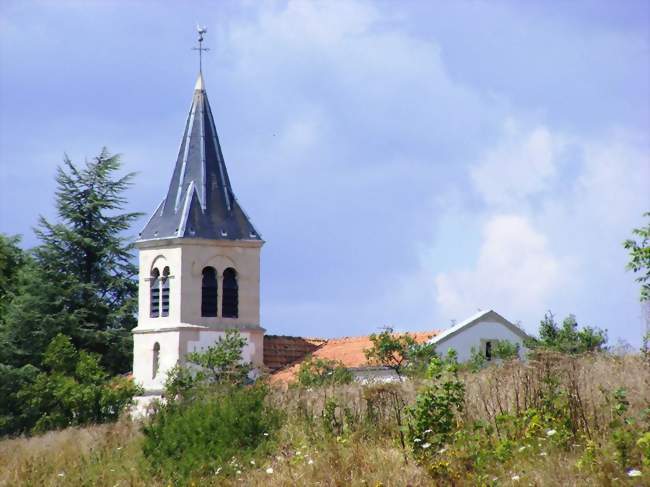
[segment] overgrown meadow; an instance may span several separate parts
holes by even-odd
[[[0,485],[101,485],[359,485],[650,485],[650,362],[641,354],[619,356],[606,353],[589,353],[576,356],[544,351],[526,362],[506,361],[477,371],[459,370],[452,359],[437,360],[425,378],[397,383],[362,385],[356,383],[301,387],[240,386],[233,395],[229,385],[194,393],[190,402],[174,401],[145,424],[122,417],[117,423],[58,431],[35,437],[6,440],[0,443]]]

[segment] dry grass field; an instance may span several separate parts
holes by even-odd
[[[461,373],[466,389],[464,409],[458,419],[453,441],[425,462],[412,455],[413,445],[403,444],[406,405],[412,405],[423,382],[363,386],[355,384],[330,388],[273,390],[267,400],[284,411],[284,424],[272,437],[273,453],[253,464],[241,465],[236,457],[232,461],[238,472],[227,477],[219,470],[188,480],[190,485],[256,485],[275,486],[293,485],[356,486],[497,485],[569,486],[650,485],[650,459],[648,455],[648,411],[650,404],[650,367],[641,355],[616,356],[600,354],[571,358],[552,354],[528,363],[511,363],[490,367],[477,373]],[[0,486],[170,486],[169,479],[151,477],[141,449],[143,438],[139,424],[124,417],[119,423],[52,432],[36,437],[0,441]],[[553,430],[529,412],[556,407],[563,418]]]

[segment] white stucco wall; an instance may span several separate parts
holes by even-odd
[[[501,340],[507,340],[513,343],[519,344],[521,350],[523,350],[523,336],[514,332],[506,325],[497,321],[485,320],[476,323],[461,330],[456,334],[436,343],[435,339],[433,340],[436,345],[436,351],[440,356],[445,355],[450,348],[455,349],[458,355],[458,361],[463,362],[470,359],[472,347],[484,354],[484,343],[487,341],[495,342]]]

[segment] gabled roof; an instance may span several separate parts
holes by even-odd
[[[166,196],[155,211],[140,234],[140,241],[170,238],[197,238],[219,240],[262,240],[260,236],[237,201],[231,186],[213,118],[211,109],[204,86],[203,78],[200,73],[195,86],[193,98],[173,173]]]
[[[514,333],[524,338],[529,338],[529,336],[520,328],[493,310],[487,310],[483,311],[480,311],[467,319],[445,330],[431,339],[430,342],[436,344],[440,343],[454,336],[462,331],[483,321],[489,320],[498,322],[506,326]]]
[[[315,358],[340,361],[347,368],[371,367],[365,356],[365,350],[372,347],[372,343],[369,336],[361,336],[359,337],[348,337],[326,340],[309,355]],[[307,356],[307,353],[303,358],[286,367],[275,372],[271,377],[272,382],[281,382],[288,383],[294,381],[301,364]],[[439,331],[430,331],[426,332],[420,332],[408,333],[414,338],[417,343],[424,343],[436,335]]]

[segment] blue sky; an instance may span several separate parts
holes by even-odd
[[[607,328],[611,338],[638,344],[645,325],[633,275],[625,271],[626,254],[621,244],[650,208],[650,39],[648,2],[481,2],[349,1],[309,2],[4,1],[0,3],[0,232],[23,234],[26,246],[37,243],[31,229],[40,214],[53,217],[54,170],[65,152],[78,162],[97,154],[103,145],[123,155],[125,170],[139,173],[129,195],[129,209],[150,213],[164,195],[174,163],[197,72],[194,27],[197,21],[209,27],[204,71],[208,93],[236,194],[267,242],[262,255],[262,323],[270,333],[318,336],[363,335],[387,324],[404,331],[445,327],[482,309],[492,308],[533,332],[547,309],[561,317],[574,312],[580,323]]]

